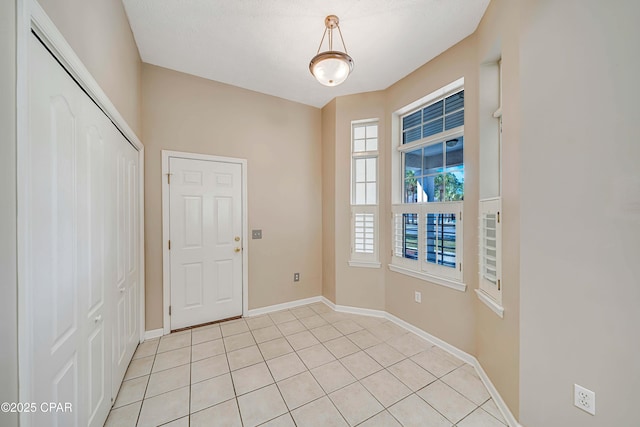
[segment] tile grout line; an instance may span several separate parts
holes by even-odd
[[[225,357],[227,361],[227,365],[229,369],[228,373],[230,377],[233,389],[236,406],[238,411],[238,415],[240,419],[241,426],[244,426],[244,422],[241,411],[239,405],[238,395],[237,394],[230,364],[227,350],[225,341],[224,340],[225,336],[222,330],[222,325],[220,325],[221,336],[221,340],[223,345]],[[207,409],[206,407],[202,410]],[[212,405],[215,406],[217,405]]]
[[[141,403],[140,408],[138,412],[138,416],[137,416],[135,425],[137,426],[140,421],[141,413],[142,413],[142,409],[144,405],[145,398],[149,383],[151,379],[152,370],[155,363],[156,358],[161,339],[159,339],[158,342],[158,346],[157,346],[153,356],[154,358],[149,373],[149,377],[147,381],[147,385],[146,385],[144,394],[143,394]],[[117,400],[117,395],[116,398]]]
[[[340,316],[329,316],[329,321],[322,315],[340,314],[344,314],[331,309],[319,313],[309,306],[305,306],[315,313],[303,317],[299,317],[294,314],[290,308],[279,312],[286,312],[294,318],[285,322],[275,323],[272,317],[267,313],[263,314],[268,317],[273,324],[252,329],[248,325],[247,319],[238,319],[241,321],[243,320],[253,341],[251,345],[239,348],[234,350],[238,350],[255,345],[257,347],[262,359],[260,362],[248,365],[236,370],[242,369],[253,366],[259,363],[265,363],[273,381],[274,382],[246,393],[247,394],[273,384],[278,388],[280,396],[288,410],[288,411],[270,420],[264,421],[267,423],[288,413],[293,420],[292,413],[285,401],[279,386],[268,364],[262,349],[260,347],[261,344],[283,338],[288,345],[292,348],[292,352],[277,356],[268,360],[272,360],[288,354],[294,354],[302,363],[305,368],[305,371],[280,380],[281,382],[287,379],[308,372],[317,384],[317,380],[311,371],[315,369],[336,361],[348,372],[353,375],[342,361],[342,359],[346,358],[353,354],[361,352],[365,355],[370,358],[381,368],[359,379],[354,376],[355,382],[351,383],[332,391],[334,393],[347,387],[357,383],[366,390],[383,409],[373,414],[369,417],[359,423],[360,424],[368,420],[377,416],[383,412],[388,412],[389,408],[404,400],[412,394],[416,394],[419,399],[433,409],[437,413],[442,416],[450,422],[443,414],[427,401],[416,393],[420,391],[445,377],[453,372],[465,367],[468,363],[464,363],[440,375],[436,375],[413,360],[416,355],[429,351],[433,348],[433,346],[422,350],[412,356],[408,356],[393,345],[389,345],[389,341],[408,334],[409,332],[398,334],[395,332],[382,332],[379,334],[372,333],[371,330],[385,323],[395,324],[389,321],[375,322],[368,322],[362,323],[358,322],[359,318],[368,318],[368,316],[357,316],[358,319],[349,317],[343,318]],[[388,369],[407,360],[415,363],[435,378],[435,380],[427,384],[414,392],[409,386],[412,393],[387,407],[378,400],[364,385],[362,381],[380,372],[385,371],[389,373],[402,384],[408,386]],[[313,367],[315,368],[310,368],[308,364],[300,356],[300,352],[317,345],[319,345],[335,359]],[[371,355],[368,350],[383,343],[389,346],[394,350],[402,355],[403,358],[387,366],[384,365]],[[339,358],[327,347],[326,343],[335,340],[342,338],[347,338],[348,342],[352,343],[358,349],[353,353],[347,354]],[[297,349],[292,347],[288,337],[302,332],[308,332],[314,339],[317,343]],[[151,365],[151,370],[149,373],[136,423],[137,425],[140,421],[141,413],[146,400],[146,394],[148,390],[151,378],[154,373],[153,368],[157,360],[158,355],[173,350],[168,350],[162,353],[158,353],[162,339],[162,336],[158,341]],[[443,380],[442,383],[464,398],[473,403],[474,409],[457,422],[460,422],[479,409],[488,414],[499,423],[505,425],[502,421],[486,410],[482,406],[492,399],[488,398],[479,405],[477,405],[464,394]],[[231,378],[236,405],[240,416],[241,422],[244,425],[239,406],[238,397],[235,386],[229,360],[229,353],[224,338],[226,338],[222,333],[222,329],[220,328],[221,332],[220,336],[223,346],[229,374]],[[378,343],[364,348],[355,342],[350,336],[362,331],[365,331],[376,339]],[[269,339],[260,343],[257,342],[254,331],[267,328],[274,325],[280,336]],[[188,418],[190,424],[191,408],[191,389],[193,377],[192,364],[194,363],[193,356],[193,336],[192,331],[189,331],[191,344],[190,346],[189,365],[189,403]],[[322,341],[313,332],[313,330],[328,327],[332,328],[341,335]],[[285,335],[279,325],[296,321],[304,327],[300,331],[294,332],[288,335]],[[350,321],[363,328],[353,331],[349,329],[351,333],[345,334],[339,329],[335,327],[335,323]],[[303,323],[302,319],[313,317],[317,316],[325,322],[325,324],[310,327]],[[326,390],[319,384],[324,394],[317,398],[303,404],[298,409],[324,397],[328,397],[334,407],[336,407]],[[157,373],[183,366],[184,364],[154,372]],[[228,337],[241,334],[245,332],[240,332],[226,336]],[[202,344],[206,342],[214,341],[217,339],[211,339],[197,344]],[[215,356],[206,357],[200,360],[206,360]],[[223,402],[219,402],[211,407],[228,401],[229,399]],[[344,415],[336,408],[344,420]],[[221,374],[211,378],[216,378],[225,374]],[[170,390],[157,396],[164,394],[174,390]],[[422,341],[430,342],[418,337]],[[382,340],[380,336],[386,337]],[[184,347],[178,347],[176,350]],[[202,408],[204,410],[209,408]],[[297,424],[295,420],[292,421]],[[394,419],[396,418],[391,414]]]

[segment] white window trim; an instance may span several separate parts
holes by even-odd
[[[391,262],[387,267],[392,271],[403,274],[460,291],[465,292],[467,287],[464,282],[463,239],[463,201],[455,202],[413,203],[409,204],[393,205],[392,209],[391,240],[392,244],[391,255]],[[445,267],[427,262],[424,258],[425,233],[424,220],[428,213],[450,213],[457,212],[456,237],[456,260],[458,268]],[[415,260],[397,256],[395,252],[395,214],[417,214],[418,218],[417,243],[419,259]],[[438,271],[445,271],[454,273],[452,278],[437,274]]]
[[[503,319],[504,307],[496,302],[493,298],[487,295],[483,290],[479,289],[474,289],[480,301],[484,303],[488,307],[501,318]]]
[[[426,105],[464,89],[464,78],[460,78],[455,81],[393,112],[391,124],[392,146],[391,182],[393,207],[401,207],[402,213],[420,213],[420,206],[452,203],[450,202],[420,203],[404,204],[404,167],[402,154],[430,144],[454,137],[464,135],[464,126],[459,127],[406,144],[402,144],[402,117]],[[425,272],[421,267],[421,261],[408,259],[395,256],[395,248],[391,248],[391,262],[387,267],[392,271],[460,291],[465,292],[467,286],[464,282],[464,264],[462,258],[464,244],[457,245],[457,261],[463,265],[458,280],[454,280]],[[458,241],[463,242],[463,227],[462,217],[460,217],[460,226],[457,230]],[[424,237],[420,235],[418,245],[420,255],[424,249],[420,250]],[[394,243],[394,225],[392,222],[391,230],[392,246]],[[459,211],[463,213],[464,201],[459,201],[460,207]],[[394,221],[394,211],[392,211],[392,221]]]
[[[458,291],[465,292],[467,287],[466,283],[447,279],[442,277],[411,269],[398,265],[393,264],[389,264],[388,267],[391,271],[407,275],[417,279],[423,280],[432,283],[453,289]]]
[[[479,268],[478,272],[479,276],[478,289],[481,290],[484,296],[491,299],[497,306],[501,306],[502,302],[502,238],[501,197],[482,199],[479,203],[479,219],[478,223],[479,227],[478,231],[479,245]],[[495,277],[496,281],[495,285],[484,278],[484,236],[483,229],[484,213],[491,213],[496,214],[496,234],[495,238],[496,242],[495,250],[496,254]]]
[[[379,261],[379,204],[380,184],[379,180],[380,176],[379,151],[381,140],[379,130],[379,119],[366,119],[351,122],[351,158],[350,193],[351,209],[350,228],[351,244],[350,257],[347,264],[351,267],[366,268],[380,268],[381,264]],[[354,168],[356,159],[366,159],[369,158],[376,158],[376,204],[354,204],[355,190],[355,185]],[[355,252],[355,218],[357,213],[369,213],[373,214],[374,220],[374,252],[369,254]],[[354,152],[354,129],[357,127],[364,127],[374,125],[378,126],[378,137],[377,150]]]
[[[379,268],[381,267],[381,263],[377,261],[365,261],[353,260],[349,260],[347,264],[351,267],[370,268]]]
[[[503,290],[502,277],[502,221],[498,220],[496,227],[496,277],[498,281],[498,287],[494,294],[489,293],[485,288],[483,274],[483,261],[482,257],[483,245],[482,241],[483,237],[483,220],[482,215],[485,209],[483,205],[488,202],[497,202],[498,219],[502,210],[502,186],[503,182],[502,177],[502,119],[503,115],[502,106],[502,96],[503,92],[502,83],[502,62],[500,58],[497,63],[498,69],[498,108],[493,112],[492,117],[498,120],[499,156],[499,184],[498,188],[499,194],[497,197],[483,199],[479,201],[479,228],[478,232],[479,244],[479,268],[478,289],[475,290],[479,300],[501,318],[503,318],[504,308],[502,305],[502,294]]]

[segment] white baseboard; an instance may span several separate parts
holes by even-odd
[[[164,336],[164,331],[161,327],[160,329],[150,330],[145,331],[144,336],[144,341],[157,338]]]
[[[474,367],[478,375],[485,386],[497,407],[510,427],[522,427],[515,418],[482,367],[477,359],[473,356],[417,327],[383,310],[376,310],[335,304],[323,296],[318,296],[274,305],[250,310],[244,316],[250,317],[319,302],[323,303],[332,309],[338,312],[370,316],[387,319],[408,331],[413,333],[446,351]],[[162,335],[162,329],[150,331],[145,332],[145,339],[151,339]]]
[[[255,316],[269,313],[282,310],[293,308],[300,306],[314,303],[322,301],[323,296],[312,297],[288,302],[254,309],[249,310],[243,315],[246,317],[251,317]]]
[[[522,427],[517,421],[511,412],[502,398],[493,384],[477,359],[474,358],[475,362],[473,365],[477,373],[487,389],[506,422],[508,423],[509,427]]]
[[[522,427],[515,418],[480,364],[478,360],[473,356],[450,344],[411,324],[385,311],[337,305],[322,296],[322,302],[334,310],[341,312],[379,317],[383,317],[403,328],[419,336],[453,355],[474,367],[478,375],[507,423],[511,427]]]
[[[426,340],[448,352],[467,363],[475,367],[477,361],[475,357],[444,341],[413,325],[391,314],[386,313],[386,318],[396,324]]]
[[[338,305],[335,304],[323,296],[321,301],[337,312],[339,312],[369,316],[378,317],[386,317],[387,313],[385,311],[369,309],[350,306]]]

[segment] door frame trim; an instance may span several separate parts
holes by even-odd
[[[167,242],[169,237],[170,222],[169,213],[170,206],[168,181],[166,178],[169,173],[169,164],[170,158],[179,158],[191,160],[201,160],[237,164],[241,166],[242,183],[241,187],[242,219],[242,240],[243,244],[242,259],[243,264],[242,271],[242,316],[248,312],[248,215],[247,192],[247,159],[224,157],[197,153],[162,150],[162,173],[161,177],[162,187],[162,215],[163,277],[162,287],[163,291],[163,335],[170,334],[169,304],[171,299],[170,290],[170,256]]]

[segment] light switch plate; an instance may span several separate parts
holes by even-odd
[[[252,230],[252,239],[262,239],[262,230],[260,229],[254,229],[256,230]]]

